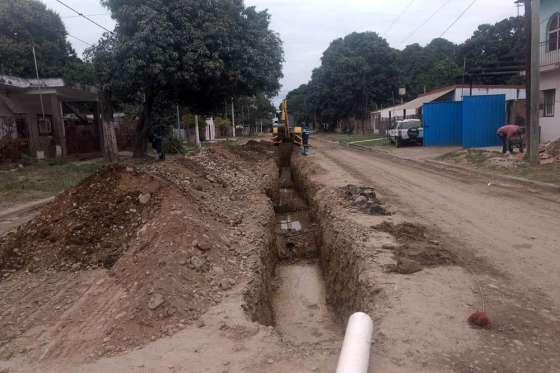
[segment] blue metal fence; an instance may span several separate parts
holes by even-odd
[[[494,146],[501,144],[496,134],[498,128],[504,125],[506,121],[506,95],[492,95],[490,96],[474,96],[464,97],[463,108],[463,147],[468,148]]]
[[[437,146],[458,145],[462,145],[463,117],[463,102],[443,102],[426,104],[423,107],[424,131],[424,146]]]

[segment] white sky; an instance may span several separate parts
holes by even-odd
[[[423,45],[440,35],[463,10],[470,4],[472,0],[245,0],[247,5],[255,5],[259,10],[268,9],[272,17],[272,29],[279,32],[284,43],[285,58],[283,86],[280,95],[284,96],[291,90],[308,81],[314,68],[320,65],[320,57],[331,41],[354,31],[376,31],[386,38],[393,47],[401,49],[407,44],[418,43]],[[480,23],[494,23],[504,18],[516,15],[517,11],[513,0],[478,0],[475,4],[444,37],[456,43],[462,42],[470,36]],[[47,6],[60,14],[69,34],[90,43],[95,43],[104,30],[75,15],[54,0],[42,0]],[[85,14],[92,14],[91,19],[110,29],[114,28],[114,23],[108,14],[108,10],[102,7],[98,0],[62,0],[67,4]],[[405,43],[402,42],[444,3],[448,3],[429,23],[417,32]],[[88,46],[70,36],[70,40],[79,55]],[[403,13],[404,9],[412,2],[410,8]],[[396,24],[388,30],[396,20]]]

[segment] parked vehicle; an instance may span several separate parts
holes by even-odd
[[[392,143],[399,147],[404,144],[414,144],[423,145],[423,129],[421,120],[417,119],[408,119],[406,120],[397,121],[391,128],[388,133],[389,138]]]

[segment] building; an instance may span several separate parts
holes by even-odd
[[[557,0],[541,0],[540,16],[541,20],[540,67],[540,88],[542,92],[541,99],[541,117],[540,121],[541,131],[541,141],[545,142],[554,140],[560,138],[560,105],[559,101],[560,89],[560,2]]]
[[[93,88],[68,84],[61,79],[24,79],[16,77],[0,75],[0,144],[11,141],[18,142],[21,151],[39,159],[59,157],[74,154],[100,152],[102,145],[97,91]]]
[[[395,120],[410,118],[422,118],[422,108],[424,104],[439,102],[463,101],[464,96],[496,95],[501,94],[506,95],[506,100],[510,103],[526,99],[526,90],[525,86],[508,85],[498,85],[460,84],[441,88],[428,92],[409,102],[399,105],[379,110],[370,114],[370,121],[374,133],[379,134],[383,134]]]

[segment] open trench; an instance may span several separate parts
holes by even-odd
[[[332,310],[327,303],[327,292],[320,263],[320,227],[311,214],[307,202],[302,196],[294,183],[291,165],[291,146],[280,147],[279,176],[279,189],[275,207],[276,218],[275,231],[275,253],[278,259],[275,270],[275,277],[273,281],[273,296],[271,302],[275,327],[285,340],[293,344],[316,343],[339,340],[341,331]]]
[[[335,212],[340,202],[335,191],[316,184],[312,177],[314,166],[295,153],[290,145],[281,145],[278,150],[276,175],[267,189],[274,211],[267,212],[267,224],[269,237],[267,245],[263,245],[252,271],[254,275],[245,293],[245,310],[253,321],[275,327],[285,342],[295,345],[306,345],[311,344],[338,348],[343,336],[343,329],[348,318],[352,313],[360,311],[372,313],[377,292],[370,265],[364,258],[368,255],[359,239],[361,233],[351,221]]]

